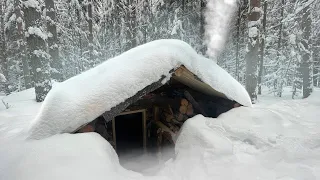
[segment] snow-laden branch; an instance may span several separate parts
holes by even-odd
[[[28,30],[27,34],[26,32],[26,37],[29,37],[29,35],[35,35],[43,39],[44,40],[46,40],[48,38],[47,34],[40,29],[41,28],[35,27],[29,27]]]
[[[0,74],[0,83],[2,83],[7,82],[6,78],[1,72]]]
[[[269,28],[269,30],[277,27],[286,22],[289,22],[295,20],[297,18],[297,14],[298,14],[304,9],[309,6],[317,0],[309,0],[306,2],[301,6],[297,8],[293,14],[290,14],[285,18],[278,24]]]

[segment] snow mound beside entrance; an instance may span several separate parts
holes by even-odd
[[[179,40],[158,40],[137,47],[130,50],[101,64],[96,67],[56,85],[49,93],[43,103],[39,113],[31,125],[30,134],[29,138],[34,139],[39,139],[48,137],[55,134],[71,132],[82,125],[91,121],[100,115],[128,99],[147,86],[158,81],[164,76],[167,77],[161,82],[164,83],[171,78],[172,70],[184,65],[189,70],[199,77],[203,81],[218,91],[226,95],[229,99],[234,100],[246,106],[251,106],[251,102],[248,94],[244,87],[229,74],[214,62],[198,54],[191,46],[184,42]]]
[[[98,134],[94,133],[84,133],[82,134],[61,134],[42,140],[22,142],[15,142],[15,144],[10,144],[5,147],[0,147],[0,157],[1,161],[0,166],[0,179],[7,180],[38,180],[42,179],[51,180],[69,180],[74,179],[81,180],[90,179],[94,180],[101,179],[111,179],[128,180],[147,179],[138,173],[124,169],[119,163],[118,157],[113,147]],[[155,180],[158,178],[147,178],[151,180]]]
[[[91,179],[144,180],[195,180],[226,180],[237,180],[241,179],[250,180],[320,180],[320,123],[319,119],[320,113],[320,91],[316,90],[308,99],[284,101],[266,107],[252,108],[243,107],[234,109],[216,118],[206,118],[200,115],[187,120],[184,124],[175,146],[176,157],[169,160],[152,176],[142,174],[127,170],[120,166],[117,154],[109,143],[96,133],[59,134],[45,139],[13,142],[4,144],[0,140],[0,179],[11,180],[56,180],[68,180],[72,179],[83,180]]]

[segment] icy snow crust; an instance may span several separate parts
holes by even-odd
[[[167,77],[166,81],[170,79],[170,71],[183,65],[205,82],[216,90],[223,93],[229,98],[238,102],[246,106],[251,106],[251,102],[247,92],[241,84],[237,82],[234,78],[212,61],[198,54],[191,46],[184,42],[179,40],[157,40],[135,48],[105,62],[94,68],[67,80],[57,85],[50,91],[42,105],[40,112],[35,119],[31,127],[30,139],[39,139],[48,137],[52,135],[67,132],[72,132],[82,125],[91,121],[106,111],[107,111],[134,95],[145,87],[160,80],[163,75]]]
[[[307,100],[288,100],[277,103],[261,104],[252,108],[243,107],[234,109],[216,118],[206,118],[200,115],[186,121],[177,140],[175,149],[176,157],[166,162],[156,174],[149,176],[127,170],[121,167],[117,156],[110,144],[99,135],[95,133],[71,134],[60,134],[40,140],[18,141],[11,141],[7,144],[0,140],[0,179],[9,180],[66,180],[75,179],[80,180],[97,179],[112,180],[220,180],[258,180],[320,180],[320,90],[316,90]],[[4,117],[3,112],[9,111],[3,109],[0,113],[0,123]],[[15,123],[1,126],[16,126]],[[19,111],[19,116],[24,117]]]

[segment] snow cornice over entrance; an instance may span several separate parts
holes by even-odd
[[[198,54],[191,46],[184,42],[179,40],[157,40],[134,48],[116,57],[110,59],[91,69],[54,86],[47,96],[43,103],[39,113],[31,124],[29,138],[34,139],[41,139],[52,135],[61,133],[72,132],[82,125],[87,123],[93,120],[105,112],[110,110],[134,95],[146,87],[162,79],[162,84],[166,83],[171,77],[172,70],[177,68],[183,65],[198,77],[205,83],[209,85],[217,91],[222,93],[227,97],[245,106],[252,106],[250,98],[244,87],[229,74],[214,62]]]

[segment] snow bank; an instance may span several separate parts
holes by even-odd
[[[60,134],[40,140],[20,141],[9,144],[0,144],[0,179],[21,180],[35,180],[50,179],[68,180],[72,179],[83,180],[91,179],[148,180],[175,180],[179,179],[188,180],[206,180],[210,179],[219,180],[229,179],[234,180],[242,179],[251,180],[316,180],[320,179],[320,110],[320,90],[316,90],[308,99],[283,101],[264,107],[260,106],[252,108],[243,107],[234,109],[216,118],[206,118],[201,115],[196,116],[186,121],[178,138],[175,150],[176,158],[168,160],[158,173],[152,176],[146,176],[122,168],[116,155],[110,144],[99,135],[95,133],[73,134]]]
[[[0,114],[0,142],[4,143],[6,141],[10,141],[14,138],[24,138],[29,129],[28,128],[31,122],[36,116],[40,108],[41,104],[35,101],[35,92],[34,87],[30,89],[17,93],[13,93],[7,96],[1,97]]]
[[[303,100],[296,100],[284,101],[262,108],[237,108],[223,114],[216,119],[206,118],[200,115],[188,120],[184,125],[181,133],[177,141],[176,150],[177,157],[173,160],[169,161],[159,174],[174,179],[211,179],[222,180],[226,179],[267,180],[299,180],[304,179],[315,180],[320,178],[320,114],[319,110],[320,106],[320,91],[315,91],[310,98]]]
[[[198,55],[193,48],[181,40],[157,40],[135,48],[107,61],[92,69],[58,84],[50,91],[42,105],[40,112],[32,124],[30,132],[30,138],[39,139],[66,132],[72,132],[82,125],[91,121],[106,111],[107,111],[134,95],[145,87],[161,79],[163,75],[169,79],[171,70],[183,65],[216,90],[223,93],[229,98],[238,102],[246,106],[251,106],[251,101],[244,87],[233,78],[224,70],[212,61],[202,56]]]
[[[73,179],[82,180],[116,179],[123,180],[146,179],[140,174],[126,170],[120,166],[118,158],[116,153],[110,144],[102,138],[99,134],[93,133],[87,133],[83,134],[78,134],[74,135],[66,134],[51,137],[47,139],[43,140],[24,142],[19,142],[19,144],[12,144],[7,147],[0,147],[0,179],[7,180],[44,180],[69,180]],[[9,147],[12,151],[6,151]],[[159,179],[155,177],[147,179]]]

